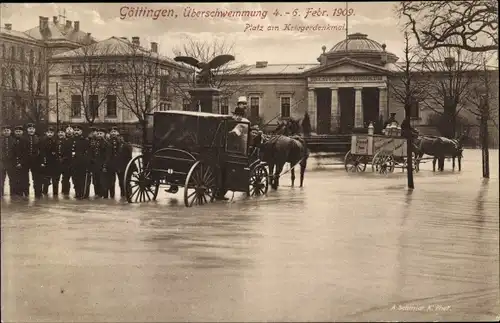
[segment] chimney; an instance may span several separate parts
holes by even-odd
[[[39,28],[41,32],[45,31],[48,27],[48,17],[39,16]]]
[[[56,24],[58,23],[58,17],[57,16],[53,16],[53,23]]]
[[[68,20],[66,22],[66,26],[65,27],[69,29],[70,28],[72,28],[72,21]]]
[[[87,33],[87,37],[90,38],[91,38],[91,33]]]
[[[158,53],[158,43],[154,42],[151,42],[151,52],[156,53]]]
[[[268,64],[268,62],[266,61],[257,61],[256,64],[256,68],[266,68]]]
[[[75,21],[74,24],[74,31],[77,32],[79,31],[79,26],[80,28],[79,21]]]
[[[12,24],[8,23],[5,24],[5,29],[8,30],[12,30]]]

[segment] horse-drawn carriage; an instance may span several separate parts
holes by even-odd
[[[405,137],[368,134],[353,134],[351,137],[351,150],[346,153],[344,160],[344,165],[347,172],[365,172],[367,164],[371,163],[372,167],[372,171],[382,174],[393,173],[395,168],[401,168],[404,170],[407,166],[407,146]],[[419,172],[419,160],[413,152],[413,171]]]
[[[144,202],[156,199],[161,185],[168,185],[168,193],[177,193],[179,187],[183,187],[184,204],[188,207],[197,204],[201,205],[212,201],[218,196],[223,196],[226,191],[244,192],[251,196],[258,196],[268,193],[268,173],[266,164],[250,153],[250,122],[246,119],[236,118],[232,116],[198,112],[178,111],[163,111],[148,115],[148,142],[143,149],[143,154],[137,156],[130,161],[126,169],[124,179],[127,202]]]

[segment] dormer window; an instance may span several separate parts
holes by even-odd
[[[116,65],[115,64],[111,64],[109,65],[108,66],[108,73],[111,74],[115,74],[117,70],[116,67]]]
[[[82,73],[81,68],[81,66],[79,65],[73,65],[72,68],[72,74],[80,74]]]

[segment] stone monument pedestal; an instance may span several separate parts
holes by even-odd
[[[191,96],[191,107],[190,107],[192,111],[198,111],[198,102],[201,106],[200,112],[219,113],[219,102],[220,90],[215,88],[207,87],[202,87],[198,88],[194,88],[188,91]]]

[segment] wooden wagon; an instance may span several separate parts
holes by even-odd
[[[168,193],[177,193],[179,187],[183,187],[184,204],[188,207],[197,204],[199,205],[214,201],[220,191],[228,191],[246,192],[249,196],[265,195],[268,189],[268,172],[265,163],[251,155],[249,146],[250,124],[248,120],[235,118],[231,116],[199,112],[179,111],[164,111],[151,114],[148,121],[148,142],[143,149],[143,154],[132,159],[127,166],[124,178],[127,199],[129,203],[155,200],[161,185],[168,186]]]
[[[345,156],[344,161],[345,170],[348,172],[365,172],[368,163],[372,165],[372,171],[382,174],[393,173],[395,168],[400,168],[404,170],[407,166],[407,143],[406,138],[397,136],[390,136],[370,134],[353,134],[351,137],[351,148]],[[419,164],[413,153],[413,168],[417,173],[419,169]]]

